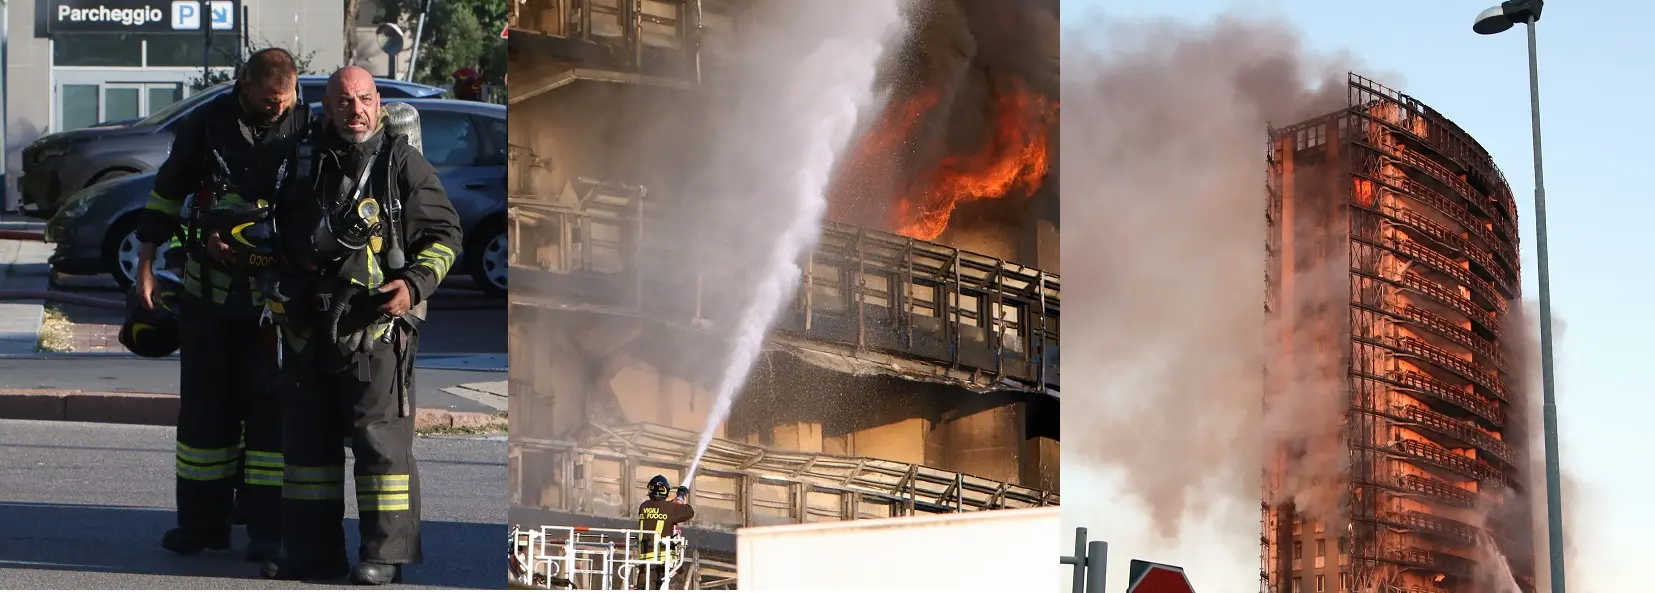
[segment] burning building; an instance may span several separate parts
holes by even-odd
[[[1523,495],[1527,453],[1521,385],[1508,357],[1520,288],[1516,210],[1510,188],[1486,151],[1456,125],[1418,101],[1352,74],[1349,108],[1269,132],[1267,311],[1278,351],[1266,371],[1266,410],[1293,407],[1310,398],[1342,398],[1339,426],[1324,440],[1307,439],[1274,451],[1265,471],[1262,537],[1261,592],[1335,591],[1433,593],[1534,590],[1532,526]]]
[[[1056,155],[1056,2],[936,0],[909,12],[913,31],[879,74],[889,105],[851,141],[833,176],[820,241],[803,259],[797,294],[775,322],[726,421],[719,425],[694,478],[691,581],[701,589],[730,584],[735,527],[1043,506],[1058,504],[1058,317]],[[743,41],[785,22],[798,0],[528,0],[514,4],[510,36],[511,248],[510,499],[513,523],[624,526],[653,474],[679,482],[694,459],[698,433],[708,422],[737,323],[772,245],[773,199],[742,199],[743,177],[768,174],[757,153],[728,143],[764,116],[763,96],[741,96],[755,67]],[[995,43],[1041,50],[991,51]]]

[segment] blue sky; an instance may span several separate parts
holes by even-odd
[[[1562,464],[1579,484],[1569,531],[1580,556],[1568,578],[1574,593],[1648,589],[1644,554],[1655,531],[1655,507],[1646,500],[1655,489],[1655,440],[1648,431],[1655,423],[1655,317],[1648,305],[1655,292],[1655,243],[1650,242],[1655,214],[1655,183],[1641,174],[1655,164],[1655,27],[1634,20],[1648,9],[1631,1],[1550,2],[1538,29],[1553,312],[1565,326],[1556,343]],[[1496,36],[1478,36],[1469,29],[1476,14],[1498,0],[1407,0],[1382,4],[1304,0],[1248,1],[1194,0],[1062,0],[1065,29],[1095,14],[1117,17],[1168,17],[1194,24],[1225,14],[1288,22],[1316,53],[1352,52],[1373,73],[1398,73],[1403,79],[1379,81],[1422,100],[1459,124],[1489,149],[1519,198],[1525,297],[1537,296],[1533,207],[1533,182],[1525,30],[1520,26]],[[1200,593],[1256,591],[1257,545],[1234,558],[1187,541],[1174,552],[1184,557],[1145,558],[1188,567]],[[1111,573],[1124,574],[1128,557],[1141,555],[1130,545],[1113,547]],[[1091,525],[1095,538],[1131,541],[1130,534],[1112,534],[1109,526]],[[1113,577],[1112,593],[1124,587]]]

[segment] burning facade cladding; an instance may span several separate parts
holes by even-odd
[[[1506,352],[1519,297],[1516,209],[1509,186],[1484,150],[1457,126],[1417,101],[1352,74],[1349,108],[1269,133],[1266,312],[1276,341],[1266,369],[1265,415],[1291,422],[1316,421],[1287,410],[1342,397],[1322,419],[1336,426],[1270,453],[1264,479],[1261,590],[1271,593],[1321,592],[1450,593],[1497,590],[1497,580],[1534,592],[1532,526],[1519,477],[1526,461],[1522,395]]]

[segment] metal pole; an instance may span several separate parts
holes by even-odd
[[[1106,566],[1108,543],[1101,541],[1088,542],[1086,562],[1087,571],[1086,586],[1086,593],[1104,593],[1105,589]]]
[[[1536,240],[1539,295],[1543,400],[1543,428],[1546,463],[1549,563],[1551,593],[1565,593],[1562,514],[1555,392],[1554,355],[1553,351],[1545,197],[1542,160],[1542,144],[1539,97],[1536,30],[1537,15],[1531,12],[1527,24],[1535,187]]]
[[[427,16],[430,10],[431,0],[424,0],[422,3],[421,13],[416,28],[416,33],[411,54],[409,67],[403,77],[404,80],[412,82],[412,76],[416,68],[417,61],[419,57],[421,41]]]
[[[1086,593],[1086,578],[1087,528],[1077,526],[1076,531],[1074,556],[1060,556],[1060,563],[1075,566],[1072,578],[1072,593]]]
[[[210,79],[211,61],[210,57],[212,41],[212,19],[210,2],[205,0],[200,2],[201,12],[200,21],[204,32],[203,73],[203,87],[211,86]]]

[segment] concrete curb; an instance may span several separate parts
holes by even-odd
[[[176,425],[179,398],[173,394],[102,392],[54,389],[9,389],[0,391],[0,418],[8,419],[105,423],[166,426]],[[418,408],[415,417],[416,430],[445,429],[473,429],[502,423],[503,419],[491,414],[472,412],[459,412],[430,408]]]

